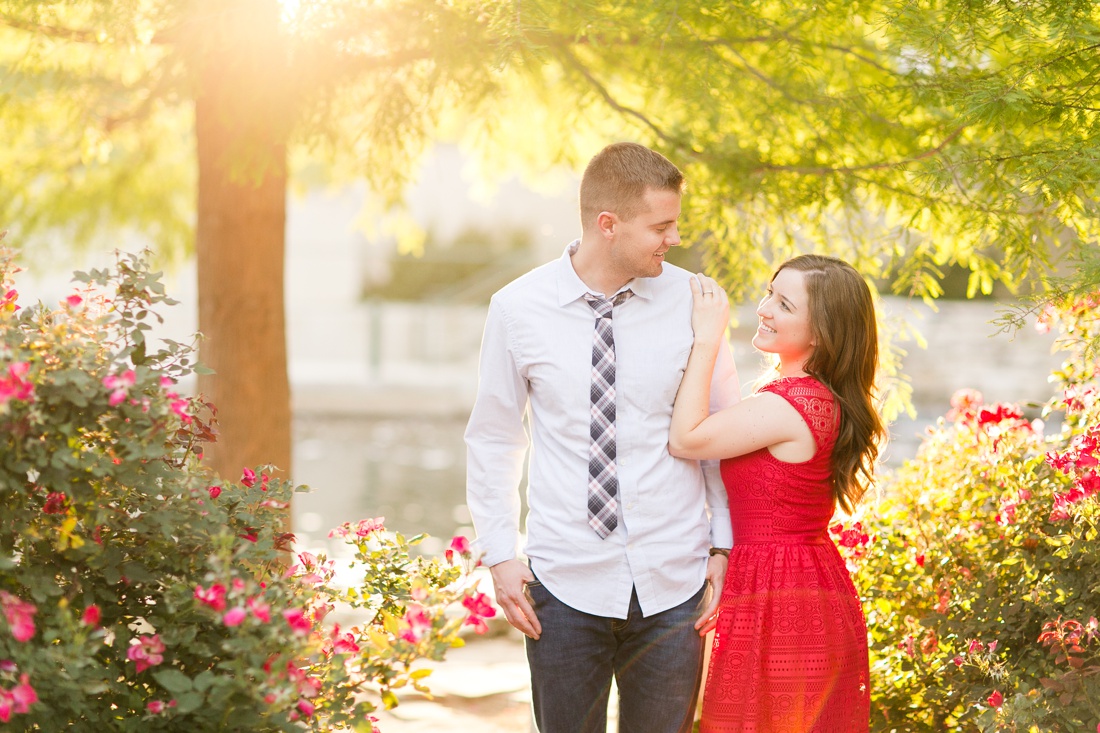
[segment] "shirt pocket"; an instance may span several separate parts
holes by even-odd
[[[592,331],[579,328],[568,329],[548,329],[537,335],[531,334],[524,351],[528,357],[521,366],[521,372],[528,381],[533,404],[551,410],[558,415],[571,416],[582,410],[586,425],[591,383]]]
[[[619,375],[620,389],[619,400],[628,402],[640,412],[644,419],[648,417],[670,419],[673,405],[691,350],[691,342],[685,344],[670,340],[654,339],[636,354],[631,354],[628,362],[625,357],[620,360]]]

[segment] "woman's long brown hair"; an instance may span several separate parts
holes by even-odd
[[[839,433],[832,454],[833,494],[840,507],[850,514],[874,479],[874,465],[886,432],[872,399],[878,360],[877,325],[872,297],[866,281],[853,267],[839,258],[809,254],[795,257],[782,264],[775,274],[784,269],[794,269],[803,273],[808,296],[810,325],[814,340],[814,350],[803,369],[827,386],[832,392],[840,408]]]

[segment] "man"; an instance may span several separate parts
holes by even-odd
[[[662,155],[634,143],[607,146],[589,162],[580,186],[582,236],[558,259],[519,278],[492,296],[482,345],[478,394],[466,432],[468,451],[468,502],[485,564],[491,568],[497,599],[511,624],[525,634],[536,722],[541,733],[604,733],[612,676],[618,685],[621,733],[679,733],[690,731],[703,660],[702,635],[711,626],[726,569],[727,558],[718,550],[732,546],[727,499],[716,467],[670,457],[667,445],[672,406],[692,344],[690,274],[663,261],[669,248],[677,245],[683,174]],[[712,411],[737,401],[739,390],[731,356],[724,349],[712,385]],[[531,566],[518,559],[520,501],[516,490],[530,446],[526,556]]]

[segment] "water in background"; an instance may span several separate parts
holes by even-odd
[[[424,532],[430,535],[419,548],[430,555],[442,551],[455,533],[474,537],[465,501],[465,417],[395,417],[300,415],[294,419],[294,448],[295,480],[313,487],[312,492],[294,497],[294,526],[301,548],[336,549],[327,540],[327,532],[342,523],[370,517],[385,517],[386,528],[409,536]]]

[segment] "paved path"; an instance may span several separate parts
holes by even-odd
[[[529,733],[532,729],[531,723],[529,678],[523,644],[518,632],[508,631],[487,638],[469,637],[466,646],[450,650],[444,662],[434,664],[432,673],[426,681],[434,697],[430,700],[414,690],[399,690],[400,705],[392,710],[376,713],[382,733]]]

